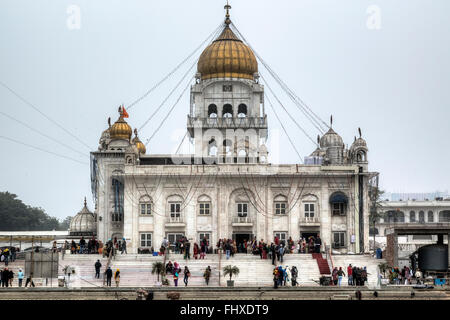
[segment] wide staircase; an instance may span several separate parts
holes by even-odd
[[[113,272],[120,268],[121,274],[120,287],[145,287],[157,285],[157,275],[151,273],[153,263],[157,261],[163,262],[163,257],[155,257],[148,255],[120,254],[110,261]],[[243,254],[237,254],[228,260],[222,255],[220,261],[221,269],[228,265],[237,266],[240,271],[239,275],[231,279],[235,281],[235,286],[244,287],[265,287],[273,285],[273,267],[270,259],[262,260],[258,256]],[[64,275],[63,268],[68,265],[76,271],[70,278],[69,287],[103,287],[104,282],[103,275],[107,262],[107,258],[103,258],[99,255],[69,255],[64,255],[64,259],[59,258],[58,276]],[[205,268],[210,265],[212,271],[209,286],[219,286],[219,254],[210,254],[204,259],[191,259],[186,262],[181,254],[170,254],[168,257],[167,261],[178,262],[183,270],[186,264],[190,270],[191,274],[188,286],[206,286],[203,276]],[[326,270],[320,271],[318,260],[322,260],[310,254],[285,254],[283,260],[282,267],[289,267],[296,266],[299,272],[297,280],[300,286],[318,286],[319,278]],[[346,287],[348,282],[347,271],[348,264],[359,267],[367,266],[369,287],[376,287],[378,280],[378,265],[386,261],[382,259],[376,259],[369,255],[332,255],[333,267],[342,267],[346,275],[341,284]],[[14,270],[14,277],[13,286],[18,286],[17,273],[20,267],[24,272],[25,260],[17,260],[14,262],[10,262],[8,268]],[[98,259],[102,264],[100,279],[96,279],[94,264]],[[36,286],[46,286],[45,279],[35,279]],[[225,277],[221,271],[221,285],[225,286],[230,277]],[[181,272],[178,283],[179,286],[184,286],[183,279],[183,272]],[[168,274],[169,283],[173,287],[173,276]],[[51,284],[57,287],[56,274]],[[51,285],[49,278],[47,286]],[[115,286],[114,279],[111,286]]]
[[[157,261],[163,261],[163,257],[156,257],[144,255],[129,254],[118,255],[110,261],[113,272],[120,268],[120,287],[143,287],[154,286],[157,282],[157,275],[151,273],[153,263]],[[256,287],[273,286],[273,266],[270,259],[261,260],[259,256],[243,254],[236,254],[228,260],[222,255],[220,261],[221,269],[228,265],[237,266],[241,272],[232,278],[235,282],[235,286],[247,286]],[[59,274],[63,275],[64,266],[69,265],[75,270],[70,279],[70,286],[77,287],[90,287],[103,286],[103,274],[108,259],[95,255],[65,255],[64,260],[60,260],[59,267]],[[219,255],[215,254],[207,255],[205,259],[196,259],[184,260],[182,254],[170,254],[166,261],[178,262],[182,270],[178,282],[178,286],[184,286],[183,277],[184,266],[188,265],[191,275],[188,286],[206,286],[203,274],[206,267],[210,266],[212,270],[209,286],[219,286]],[[285,254],[282,266],[296,266],[299,272],[297,282],[302,286],[317,286],[320,274],[316,261],[308,254]],[[102,264],[100,279],[96,279],[94,265],[98,258]],[[230,277],[225,277],[221,271],[221,285],[225,286]],[[169,283],[173,286],[173,276],[168,274]],[[111,286],[115,286],[114,279]]]

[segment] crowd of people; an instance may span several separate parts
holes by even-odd
[[[63,250],[70,250],[71,254],[101,254],[104,256],[109,256],[111,251],[114,256],[118,252],[125,253],[126,255],[127,251],[126,242],[125,238],[118,240],[116,236],[114,239],[110,239],[104,244],[94,236],[87,241],[82,237],[77,243],[74,239],[70,243],[66,240]],[[56,242],[54,242],[53,249],[54,251],[56,248]]]
[[[9,247],[6,247],[2,249],[0,249],[0,261],[3,262],[4,262],[5,266],[7,266],[9,262],[14,262],[16,259],[16,253],[20,251],[20,249],[13,246]]]
[[[363,286],[366,284],[368,275],[367,269],[365,266],[362,268],[350,265],[347,268],[347,273],[345,273],[342,267],[335,267],[332,272],[331,277],[332,275],[332,282],[331,284],[336,286],[341,286],[343,277],[348,277],[348,286]]]
[[[297,286],[298,284],[297,280],[298,274],[298,270],[296,266],[288,267],[290,266],[285,266],[284,268],[280,265],[273,269],[273,274],[274,288],[278,288],[280,286],[285,286],[290,284],[292,286]]]

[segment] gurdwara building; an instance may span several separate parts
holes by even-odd
[[[227,13],[222,32],[203,52],[198,61],[196,79],[190,88],[190,107],[187,111],[187,133],[194,143],[194,154],[188,155],[151,154],[125,119],[123,109],[119,107],[119,118],[102,133],[98,150],[91,153],[91,181],[95,204],[96,236],[104,242],[115,237],[127,240],[128,253],[139,253],[152,247],[157,251],[165,237],[172,243],[184,236],[194,243],[207,236],[213,248],[220,237],[234,239],[238,244],[249,239],[263,240],[270,243],[276,237],[283,240],[290,237],[297,242],[299,238],[320,235],[323,243],[338,251],[359,253],[369,251],[369,197],[370,179],[378,174],[368,172],[367,143],[361,136],[346,149],[342,138],[329,125],[318,139],[317,148],[303,163],[285,164],[273,164],[268,162],[269,151],[266,145],[269,120],[265,112],[264,86],[259,81],[258,64],[255,54],[236,33]]]

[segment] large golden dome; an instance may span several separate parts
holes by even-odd
[[[118,120],[112,125],[109,131],[111,140],[118,139],[130,140],[132,133],[132,129],[124,119],[124,115],[122,110],[123,109],[119,108],[119,112],[120,116]]]
[[[201,80],[216,78],[240,78],[253,80],[255,72],[258,72],[258,65],[253,51],[238,38],[229,27],[230,20],[228,18],[225,23],[226,25],[220,36],[204,50],[199,59],[198,64],[198,71],[201,75]]]

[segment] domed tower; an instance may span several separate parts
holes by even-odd
[[[267,150],[262,146],[267,136],[267,119],[264,111],[263,88],[258,82],[258,65],[254,52],[233,32],[229,12],[231,6],[226,5],[226,17],[222,32],[202,53],[198,61],[196,78],[197,82],[191,89],[191,106],[188,118],[188,131],[195,144],[195,158],[214,158],[219,162],[241,161],[258,162],[260,157],[266,157]]]
[[[320,139],[320,146],[321,150],[325,153],[325,163],[334,165],[335,164],[344,164],[344,146],[343,139],[330,127],[327,133],[324,134]]]
[[[86,197],[84,200],[84,206],[81,211],[77,213],[75,217],[71,219],[69,231],[70,236],[96,236],[96,223],[94,214],[87,208]]]
[[[366,171],[368,167],[368,163],[367,154],[368,150],[366,141],[362,138],[361,131],[360,127],[359,129],[358,127],[359,134],[359,138],[354,137],[356,138],[355,139],[349,150],[349,155],[352,163],[362,165]]]
[[[118,110],[119,114],[119,118],[109,129],[109,139],[110,141],[108,147],[109,150],[123,151],[130,145],[131,141],[132,130],[130,126],[124,119],[125,113],[122,105]]]
[[[140,154],[145,154],[146,152],[146,148],[145,146],[138,137],[137,129],[135,129],[134,132],[135,136],[132,141],[132,144],[136,146],[137,149]]]

